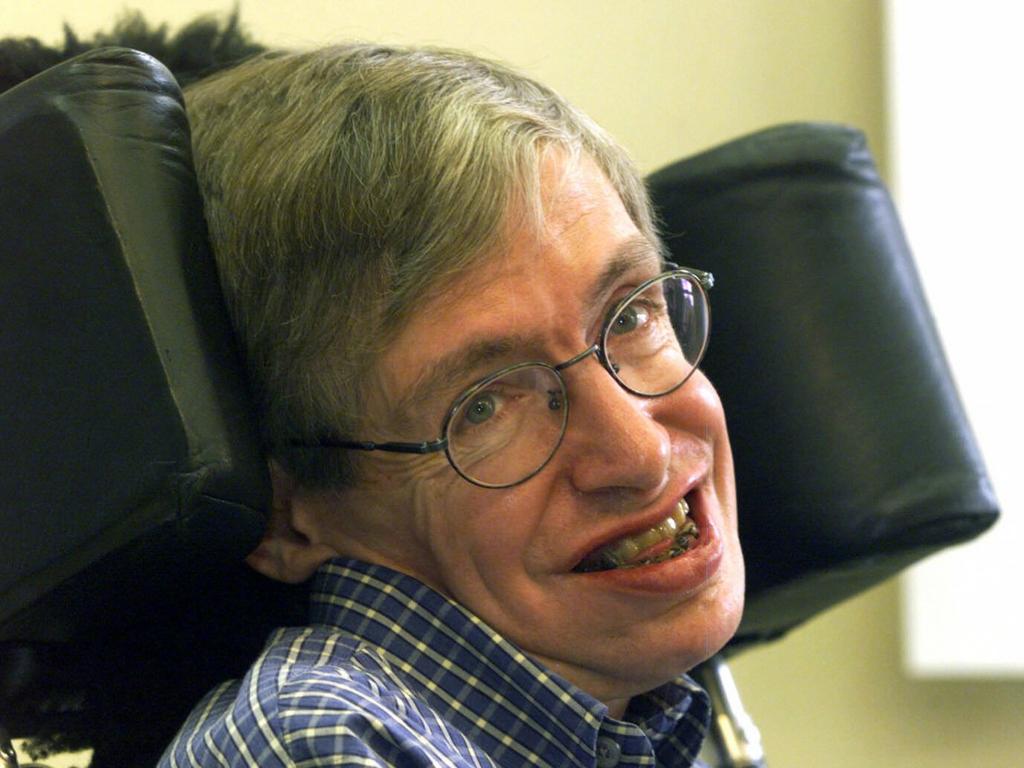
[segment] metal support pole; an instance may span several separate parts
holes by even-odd
[[[716,655],[692,671],[694,677],[708,692],[712,705],[712,718],[710,732],[710,746],[714,754],[715,768],[767,768],[759,730],[743,707],[736,684],[726,663],[720,655]]]
[[[0,768],[18,768],[18,761],[12,744],[9,736],[5,728],[0,723]]]

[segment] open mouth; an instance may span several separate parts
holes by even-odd
[[[619,569],[633,568],[665,562],[688,551],[701,534],[697,526],[689,516],[689,505],[684,499],[679,501],[671,514],[659,524],[640,533],[624,537],[589,554],[573,569],[573,573],[587,573]]]

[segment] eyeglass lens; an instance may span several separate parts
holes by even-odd
[[[464,477],[484,486],[497,487],[513,485],[533,475],[545,465],[559,445],[567,423],[567,395],[561,376],[549,365],[526,363],[501,372],[475,386],[461,401],[448,421],[448,452],[453,465]],[[620,308],[607,324],[603,343],[606,360],[616,379],[627,389],[636,394],[651,396],[666,394],[683,384],[699,363],[707,341],[709,316],[705,293],[692,277],[669,274],[645,287]]]
[[[453,464],[463,475],[480,484],[498,486],[513,484],[533,474],[547,461],[561,440],[567,416],[565,388],[561,378],[552,368],[537,364],[525,364],[483,383],[473,390],[451,417],[448,432],[448,451]]]
[[[605,355],[617,379],[628,389],[637,394],[652,396],[666,394],[681,385],[690,375],[701,359],[708,336],[708,305],[702,289],[689,277],[670,276],[652,284],[636,295],[614,315],[607,327],[604,339]]]

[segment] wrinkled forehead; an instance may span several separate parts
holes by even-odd
[[[538,184],[526,186],[510,197],[511,202],[502,222],[502,234],[495,246],[480,254],[468,268],[439,281],[431,292],[430,299],[448,304],[467,295],[477,297],[490,285],[499,284],[498,293],[514,294],[526,278],[542,275],[567,290],[585,279],[587,269],[604,267],[599,262],[627,261],[631,264],[642,263],[657,269],[662,261],[661,246],[642,233],[627,212],[620,195],[594,160],[585,152],[574,152],[561,146],[550,146],[538,155]],[[578,281],[560,282],[553,267],[556,261],[576,262]]]

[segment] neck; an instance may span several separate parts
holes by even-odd
[[[608,708],[608,714],[614,718],[621,720],[623,719],[630,700],[629,698],[622,698],[610,700],[604,702]]]

